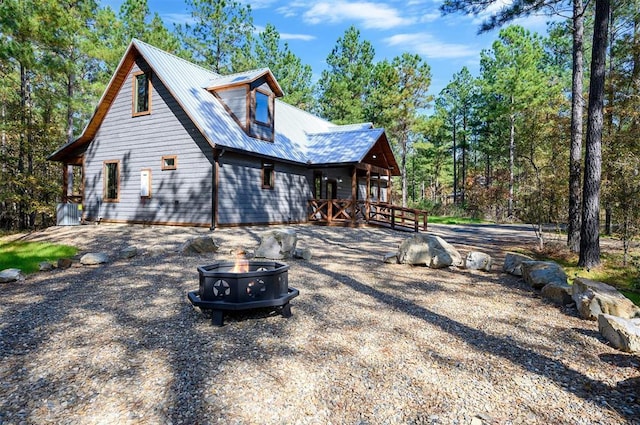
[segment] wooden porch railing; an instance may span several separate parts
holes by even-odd
[[[416,232],[420,230],[427,231],[428,212],[410,208],[406,208],[387,203],[371,202],[360,200],[355,201],[348,199],[315,199],[308,201],[309,208],[308,221],[323,223],[330,225],[338,224],[345,225],[355,225],[365,223],[388,225],[393,229],[397,227],[408,228]]]

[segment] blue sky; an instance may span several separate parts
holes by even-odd
[[[289,44],[291,50],[313,69],[315,80],[326,66],[325,59],[349,26],[354,25],[360,30],[362,40],[371,41],[376,53],[376,60],[391,59],[406,52],[419,54],[431,66],[432,80],[430,93],[435,95],[466,65],[474,76],[478,74],[481,49],[490,48],[499,31],[477,35],[477,30],[483,17],[456,15],[441,16],[438,8],[443,0],[390,0],[386,1],[368,0],[351,1],[347,0],[263,0],[251,1],[241,0],[245,4],[250,4],[253,11],[254,25],[259,29],[271,22],[281,34],[281,39]],[[147,0],[152,13],[158,12],[168,27],[190,21],[190,11],[182,0]],[[547,16],[538,15],[514,22],[534,32],[546,33]],[[118,11],[122,0],[102,0],[102,5],[109,5]],[[502,5],[511,0],[500,0]]]

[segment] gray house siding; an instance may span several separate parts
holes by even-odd
[[[216,92],[229,109],[235,116],[241,125],[245,125],[247,121],[247,88],[243,86],[239,87],[221,90]]]
[[[213,154],[210,146],[159,80],[152,75],[152,90],[151,113],[147,115],[132,117],[132,72],[149,69],[139,58],[137,63],[130,72],[94,139],[90,144],[85,155],[85,188],[84,211],[85,219],[94,220],[101,218],[106,221],[201,225],[210,225],[212,220]],[[104,175],[103,170],[104,161],[118,160],[120,165],[119,202],[103,202]],[[151,197],[140,197],[141,170],[151,170]],[[162,170],[162,156],[176,156],[176,170]]]
[[[227,152],[219,159],[218,180],[218,224],[223,225],[295,222],[304,222],[307,218],[307,201],[312,198],[311,188],[312,174],[306,167],[271,161],[264,161],[274,164],[274,189],[262,189],[262,162],[261,158],[242,156]]]

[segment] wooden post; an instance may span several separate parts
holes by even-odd
[[[387,202],[391,203],[392,205],[392,187],[391,176],[391,172],[390,170],[386,170],[387,176]]]
[[[356,218],[357,200],[357,168],[355,165],[352,169],[352,182],[351,205],[351,220],[353,225],[355,225],[357,217]]]
[[[395,209],[391,203],[390,211],[391,213],[391,228],[394,229],[395,229]]]
[[[62,166],[63,176],[63,180],[62,184],[63,188],[62,197],[62,203],[67,203],[68,199],[68,190],[69,180],[68,175],[69,169],[69,165],[63,162]]]
[[[332,222],[333,215],[332,212],[333,200],[328,198],[327,201],[327,223],[330,225]]]
[[[365,216],[365,220],[368,224],[369,221],[370,215],[370,190],[371,186],[370,184],[371,172],[370,167],[367,167],[366,176],[366,195]]]

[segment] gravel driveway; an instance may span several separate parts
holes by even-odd
[[[213,327],[209,319],[187,302],[186,293],[198,287],[197,265],[231,259],[234,248],[256,248],[263,227],[219,229],[212,233],[223,249],[210,256],[187,256],[176,252],[177,246],[194,235],[209,234],[205,229],[102,225],[51,228],[23,239],[64,242],[78,246],[83,251],[105,251],[113,255],[127,244],[138,247],[139,256],[95,267],[77,267],[29,276],[25,282],[0,285],[0,424],[112,424],[483,424],[611,424],[640,423],[640,357],[613,350],[598,334],[596,323],[578,319],[574,310],[548,304],[516,278],[496,271],[487,273],[456,269],[437,270],[382,263],[381,258],[411,234],[376,228],[357,229],[297,226],[300,243],[314,252],[311,261],[290,260],[289,281],[301,294],[291,302],[293,317],[286,319],[267,310],[230,315],[222,328]],[[534,234],[526,229],[486,228],[431,226],[432,231],[454,243],[464,253],[475,246],[500,259],[509,246],[535,242]]]

